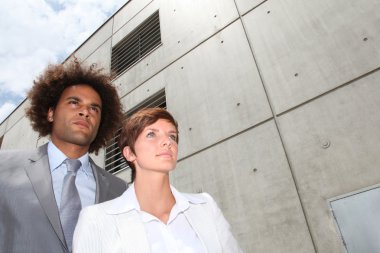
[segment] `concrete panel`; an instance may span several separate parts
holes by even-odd
[[[230,224],[233,232],[245,252],[275,252],[310,253],[314,251],[310,237],[286,159],[273,120],[247,131],[230,139],[179,162],[176,169],[171,175],[173,185],[183,192],[209,192],[216,200]],[[211,134],[214,129],[210,127],[207,132]],[[180,149],[184,147],[180,144]]]
[[[15,125],[23,118],[25,117],[25,111],[30,105],[30,104],[29,100],[24,100],[12,113],[8,118],[7,121],[7,127],[6,131],[8,131]],[[27,127],[27,129],[31,129],[30,123]],[[25,128],[24,131],[26,130]]]
[[[231,136],[271,117],[272,115],[247,42],[240,21],[237,21],[205,42],[165,70],[165,79],[167,83],[167,106],[181,124],[180,132],[182,149],[178,157],[183,157]]]
[[[244,17],[244,22],[266,85],[270,96],[273,101],[275,111],[279,113],[317,96],[379,67],[380,61],[380,0],[337,0],[333,1],[329,0],[310,1],[296,0],[279,0],[277,1],[268,1],[252,11]]]
[[[105,43],[112,35],[112,19],[111,19],[101,27],[83,44],[74,53],[74,54],[77,58],[81,60],[85,60],[88,57],[97,49]],[[110,54],[109,51],[108,54]]]
[[[159,47],[147,57],[138,62],[115,81],[120,84],[129,84],[123,87],[122,93],[127,93],[156,73],[160,71],[213,34],[217,32],[237,18],[238,14],[233,1],[227,0],[216,0],[204,1],[200,0],[194,1],[185,0],[185,1],[168,0],[164,1],[155,1],[150,4],[113,36],[113,45],[118,42],[158,9],[160,12],[160,21],[162,46]]]
[[[111,69],[111,39],[109,39],[103,44],[87,58],[83,61],[89,65],[91,65],[95,63],[97,67],[101,67],[104,68],[107,73],[110,73]]]
[[[166,83],[164,72],[162,72],[154,76],[139,87],[131,92],[127,95],[122,97],[121,99],[121,103],[123,104],[124,111],[127,112],[143,102],[148,99],[152,96],[156,94],[163,89],[165,89]]]
[[[6,130],[8,119],[5,119],[0,125],[0,137],[4,135],[6,132]]]
[[[29,119],[25,118],[27,117],[22,117],[13,127],[9,129],[4,137],[1,149],[35,149],[36,147],[37,142],[38,138],[38,133],[32,130]]]
[[[132,19],[143,9],[150,3],[154,1],[150,0],[139,0],[137,1],[131,1],[116,13],[114,17],[113,31],[114,33],[121,29],[122,27]]]
[[[328,199],[348,193],[380,182],[380,158],[379,154],[380,146],[380,116],[379,112],[380,104],[380,71],[377,72],[339,89],[284,115],[279,118],[279,125],[296,179],[300,193],[317,247],[319,252],[341,252],[342,247],[334,221],[328,205]]]
[[[237,0],[235,1],[236,3],[238,8],[241,15],[243,15],[245,14],[252,9],[256,7],[260,4],[266,1],[267,0]]]

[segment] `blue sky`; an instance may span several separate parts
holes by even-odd
[[[0,123],[25,99],[27,90],[32,86],[34,80],[44,69],[50,63],[58,63],[63,61],[128,0],[114,0],[110,1],[96,0],[0,0],[0,69]]]

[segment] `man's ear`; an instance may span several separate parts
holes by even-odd
[[[51,106],[48,110],[47,116],[47,120],[50,122],[53,122],[54,120],[54,111],[52,107]]]
[[[126,159],[126,160],[130,162],[134,162],[136,159],[136,155],[134,154],[129,146],[127,146],[123,148],[123,155]]]

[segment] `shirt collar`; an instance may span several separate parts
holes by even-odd
[[[47,150],[48,154],[50,169],[52,172],[58,168],[67,158],[66,156],[53,142],[49,141]],[[87,152],[86,154],[77,159],[80,160],[82,165],[80,169],[88,175],[92,173],[92,172],[89,161],[89,156]]]
[[[107,211],[108,214],[117,214],[129,212],[133,210],[140,211],[141,209],[137,199],[133,182],[124,193],[119,197],[115,199],[113,204]],[[195,204],[201,204],[206,202],[204,198],[197,197],[197,194],[186,194],[180,193],[174,186],[170,186],[174,197],[176,201],[176,206],[180,211],[184,211],[190,207],[190,203]]]

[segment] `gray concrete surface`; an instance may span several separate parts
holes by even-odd
[[[246,252],[333,253],[346,251],[328,201],[340,196],[380,184],[380,126],[380,11],[380,2],[376,0],[267,0],[211,0],[205,1],[141,0],[129,2],[68,58],[77,57],[89,64],[95,63],[110,70],[111,48],[153,13],[159,10],[162,44],[114,80],[126,111],[134,108],[158,92],[165,90],[167,106],[180,123],[180,162],[171,176],[175,186],[182,191],[193,192],[207,191],[213,195],[231,224],[233,232]],[[47,142],[46,138],[39,138],[31,129],[28,122],[23,116],[27,101],[0,125],[0,132],[4,137],[1,149],[32,147]],[[104,151],[93,159],[104,165]],[[123,171],[118,175],[127,180],[131,172]]]

